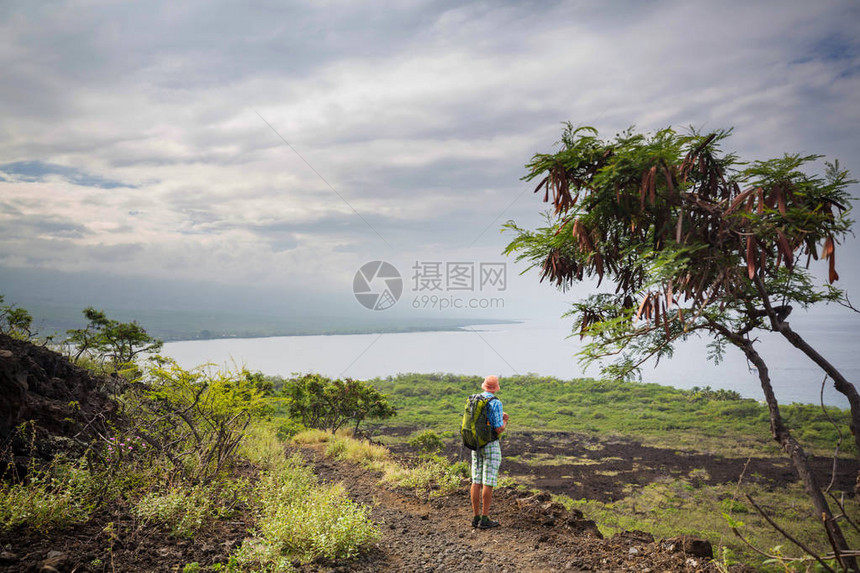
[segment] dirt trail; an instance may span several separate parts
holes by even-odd
[[[544,573],[556,571],[638,571],[642,572],[687,571],[717,571],[706,559],[685,553],[682,543],[656,542],[647,534],[636,531],[601,540],[592,523],[552,502],[547,495],[535,496],[505,488],[496,489],[491,514],[502,523],[502,527],[489,530],[473,529],[466,482],[459,492],[430,498],[414,491],[380,484],[380,475],[350,463],[325,458],[317,449],[306,447],[302,451],[312,462],[321,481],[343,484],[352,499],[372,507],[371,518],[381,526],[382,538],[370,553],[349,564],[310,564],[303,567],[303,572],[477,572]],[[696,551],[688,542],[686,549]]]

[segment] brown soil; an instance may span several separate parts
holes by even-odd
[[[369,553],[351,564],[312,563],[302,567],[302,572],[399,572],[403,571],[468,572],[486,572],[621,571],[659,572],[670,571],[718,571],[701,553],[701,549],[709,550],[710,546],[690,539],[656,540],[644,532],[628,532],[609,539],[601,539],[593,524],[578,513],[568,513],[561,505],[551,502],[549,494],[535,495],[508,488],[496,488],[491,514],[503,524],[499,528],[484,530],[472,529],[467,481],[457,493],[434,496],[380,485],[380,476],[352,464],[330,460],[313,452],[316,471],[323,481],[343,483],[352,498],[372,507],[371,518],[381,525],[382,538]]]
[[[606,502],[621,499],[626,485],[643,486],[668,477],[688,477],[693,470],[705,470],[694,474],[694,480],[707,484],[736,483],[743,473],[745,482],[756,482],[772,488],[780,488],[799,480],[788,459],[768,458],[726,457],[645,446],[633,440],[618,439],[599,441],[590,435],[562,432],[541,433],[517,431],[503,441],[503,472],[522,483],[557,494],[563,494],[575,499],[590,499]],[[837,491],[852,492],[860,464],[856,459],[840,458],[833,489]],[[833,459],[810,456],[810,464],[820,483],[830,483]],[[444,453],[450,460],[470,460],[470,452],[461,446],[449,444]],[[539,462],[556,456],[577,458],[577,463]],[[409,454],[409,447],[403,443],[388,447],[399,454]],[[412,431],[403,427],[393,433],[407,436]],[[527,463],[531,459],[538,463]]]

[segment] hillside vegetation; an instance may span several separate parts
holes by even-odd
[[[779,453],[777,445],[769,438],[768,413],[765,405],[751,399],[742,399],[736,392],[709,388],[682,390],[656,384],[588,379],[564,380],[531,375],[504,378],[499,396],[510,416],[511,431],[528,430],[583,432],[606,438],[616,436],[634,438],[644,444],[731,455]],[[395,377],[379,378],[368,381],[387,396],[398,409],[398,416],[387,425],[458,432],[465,396],[480,391],[481,377],[444,374],[403,374]],[[832,455],[840,436],[850,436],[848,412],[837,408],[803,404],[783,406],[784,417],[795,436],[811,451],[820,455]],[[852,440],[844,439],[840,451],[847,456],[857,455]]]

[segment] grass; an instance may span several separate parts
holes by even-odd
[[[372,471],[382,472],[382,481],[403,487],[421,490],[432,496],[453,492],[460,488],[462,479],[469,476],[469,466],[464,463],[450,464],[447,459],[431,453],[421,456],[421,461],[415,466],[407,467],[393,460],[387,448],[354,438],[343,432],[334,434],[323,432],[310,431],[300,433],[293,437],[294,441],[301,444],[326,443],[325,454],[336,459],[348,460]]]
[[[504,378],[498,395],[510,417],[510,429],[577,432],[609,439],[614,437],[634,439],[645,445],[736,457],[780,453],[770,434],[767,408],[755,400],[741,399],[732,393],[708,390],[682,390],[655,384],[578,379],[566,381],[548,377],[527,375]],[[444,374],[403,374],[395,377],[373,379],[369,382],[386,395],[398,409],[396,425],[432,429],[438,432],[459,430],[465,396],[480,391],[481,377]],[[810,454],[830,455],[838,436],[838,430],[828,422],[820,406],[794,404],[781,407],[785,422]],[[850,436],[849,412],[828,406],[827,413],[835,419],[843,436]],[[852,440],[844,440],[842,454],[848,456],[857,455]]]
[[[790,468],[790,463],[771,438],[766,406],[726,391],[682,390],[651,384],[584,379],[566,381],[530,375],[503,379],[499,395],[510,418],[509,430],[560,431],[580,434],[594,442],[588,449],[600,452],[604,443],[622,438],[680,453],[702,453],[725,458],[770,457]],[[729,521],[758,548],[780,555],[798,552],[755,511],[743,495],[749,493],[785,530],[820,553],[831,551],[800,483],[774,491],[761,476],[747,476],[740,489],[733,483],[710,485],[703,469],[693,469],[688,475],[674,474],[644,486],[626,485],[622,499],[608,503],[560,498],[568,508],[581,509],[607,536],[625,530],[645,530],[660,538],[687,534],[711,540],[724,564],[738,558],[767,570],[778,565],[766,564],[734,534]],[[398,409],[397,425],[452,433],[458,430],[465,396],[479,391],[481,378],[471,376],[406,374],[371,381]],[[784,421],[808,453],[830,457],[839,435],[850,436],[849,412],[828,406],[826,416],[820,406],[796,404],[781,407]],[[604,463],[608,461],[537,453],[507,458],[528,465]],[[860,518],[860,506],[850,498],[845,509],[856,524]],[[856,457],[855,445],[845,438],[840,456]],[[844,526],[851,547],[860,546],[860,533]],[[615,477],[617,472],[598,469],[600,475]],[[517,476],[518,483],[529,484],[528,476]],[[827,420],[828,415],[836,421],[836,427]]]
[[[17,480],[0,482],[0,528],[12,529],[25,525],[39,532],[46,533],[54,529],[69,526],[87,521],[95,504],[96,481],[90,471],[84,468],[82,463],[62,460],[43,470],[31,469],[30,478],[27,482]]]
[[[190,487],[177,487],[167,492],[151,492],[144,495],[132,508],[132,513],[146,524],[159,524],[165,526],[171,534],[180,537],[190,538],[205,525],[211,522],[217,515],[216,507],[219,496],[215,488],[204,486]]]
[[[258,424],[251,429],[242,449],[243,455],[262,464],[263,471],[248,497],[253,503],[255,518],[254,535],[246,539],[233,555],[226,567],[228,571],[267,571],[271,572],[292,571],[291,561],[309,562],[320,558],[333,560],[351,558],[379,538],[379,529],[368,519],[368,508],[357,504],[348,498],[342,486],[319,484],[310,467],[300,455],[285,458],[282,442],[277,439],[277,429],[272,425]],[[347,438],[316,431],[305,431],[293,438],[300,443],[332,443]],[[357,456],[358,448],[343,448]]]
[[[749,503],[743,494],[748,494],[782,527],[794,537],[820,553],[830,552],[830,546],[821,538],[820,527],[811,525],[817,520],[799,482],[778,491],[756,483],[743,484],[741,488],[730,484],[704,485],[702,470],[693,470],[689,475],[662,479],[640,488],[629,487],[625,497],[617,501],[606,503],[587,499],[574,500],[559,495],[557,499],[570,509],[579,509],[589,518],[596,521],[602,533],[607,536],[626,530],[645,530],[658,537],[666,538],[686,534],[711,540],[715,545],[728,547],[734,554],[743,556],[751,564],[761,559],[749,550],[732,531],[728,517],[741,524],[738,530],[757,547],[765,549],[789,545],[787,541],[767,523]],[[846,527],[845,532],[852,546],[860,545],[860,535]],[[848,508],[850,517],[855,520],[860,517],[856,504],[851,503]]]

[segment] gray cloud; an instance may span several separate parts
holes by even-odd
[[[476,257],[497,256],[507,239],[497,231],[506,219],[535,224],[544,206],[520,180],[533,153],[551,151],[564,121],[597,126],[606,137],[632,124],[644,129],[691,125],[705,129],[736,127],[728,146],[746,158],[761,159],[789,152],[820,153],[849,162],[860,156],[860,108],[854,103],[860,86],[860,5],[854,2],[694,3],[676,1],[591,3],[470,2],[358,3],[267,2],[248,3],[52,3],[50,10],[34,3],[7,4],[0,15],[0,64],[4,68],[0,185],[6,242],[0,253],[6,264],[75,270],[102,269],[133,275],[143,270],[177,278],[282,282],[313,289],[324,273],[329,281],[348,280],[355,263],[388,253],[463,256],[473,247]],[[843,264],[860,269],[859,249],[844,249]],[[286,145],[256,114],[262,115],[294,149]]]

